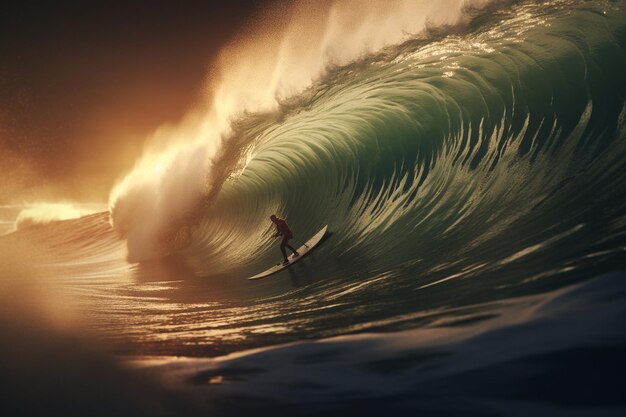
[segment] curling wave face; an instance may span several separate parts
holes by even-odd
[[[280,116],[252,116],[240,122],[238,136],[251,138],[243,168],[226,180],[200,226],[193,229],[190,245],[182,251],[199,271],[234,272],[257,269],[276,257],[266,217],[275,212],[285,216],[302,239],[328,223],[334,234],[331,242],[318,253],[331,276],[359,278],[382,273],[399,273],[392,286],[432,284],[450,276],[514,275],[523,262],[522,278],[531,281],[549,265],[556,275],[582,260],[581,252],[604,252],[603,242],[622,236],[615,220],[623,214],[624,160],[624,8],[617,4],[556,2],[550,5],[519,5],[509,11],[492,14],[469,34],[445,37],[438,41],[413,40],[329,73],[327,78],[281,108]]]

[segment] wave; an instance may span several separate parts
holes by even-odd
[[[143,416],[159,408],[164,414],[241,415],[252,409],[260,416],[289,408],[293,415],[353,410],[352,414],[374,410],[434,414],[566,414],[575,405],[596,414],[616,415],[623,406],[623,330],[626,251],[626,6],[625,2],[555,1],[547,3],[521,2],[479,11],[461,27],[434,30],[328,69],[322,78],[268,110],[243,113],[230,121],[223,140],[215,143],[198,133],[214,132],[203,115],[191,117],[191,125],[162,128],[136,170],[113,191],[112,210],[25,228],[0,237],[0,330],[7,359],[3,374],[13,381],[13,398],[46,385],[44,399],[63,397],[51,406],[69,413],[95,401],[83,382],[97,377],[115,402],[101,409]],[[284,216],[302,241],[328,223],[332,234],[302,261],[267,280],[245,280],[280,259],[268,215]],[[63,392],[50,390],[47,375],[66,375],[73,363],[91,373],[69,375]],[[119,355],[134,355],[132,372],[101,353],[109,347]],[[37,402],[8,404],[7,408],[40,415]],[[90,400],[76,402],[63,393],[69,392]],[[7,207],[13,219],[21,206]],[[25,360],[11,361],[26,348]]]
[[[286,217],[300,236],[306,237],[328,223],[335,234],[325,257],[371,260],[371,274],[423,263],[449,271],[455,263],[475,273],[524,258],[567,240],[574,241],[585,235],[589,250],[604,237],[623,233],[608,226],[621,216],[623,183],[624,127],[624,9],[620,4],[555,2],[548,4],[521,4],[508,11],[489,12],[474,24],[472,32],[436,40],[414,39],[328,73],[325,79],[283,104],[278,113],[249,115],[238,120],[228,156],[242,152],[237,170],[229,159],[209,207],[205,207],[202,220],[186,232],[184,253],[204,271],[233,271],[251,263],[257,268],[276,257],[266,218],[274,212]],[[593,218],[599,210],[607,215]]]
[[[229,121],[199,113],[180,126],[161,128],[136,168],[112,193],[112,229],[108,212],[21,229],[2,237],[2,322],[11,353],[38,332],[46,350],[68,343],[53,333],[21,329],[35,315],[56,326],[69,326],[74,319],[114,346],[116,354],[152,356],[138,365],[183,391],[181,398],[198,395],[190,410],[237,416],[262,399],[267,414],[290,405],[295,413],[385,407],[403,411],[488,413],[492,411],[547,414],[576,405],[611,414],[623,406],[620,379],[624,346],[623,321],[624,267],[626,260],[626,4],[618,1],[505,2],[474,12],[460,25],[435,29],[329,68],[312,84],[262,110],[243,112]],[[302,241],[328,223],[332,234],[309,256],[270,280],[245,281],[280,258],[268,215],[284,216]],[[9,369],[9,377],[39,373],[27,363]],[[582,384],[563,369],[574,370],[595,387]],[[104,374],[110,386],[127,374]],[[132,411],[141,414],[145,405],[130,403]],[[85,350],[84,357],[99,366],[100,361]],[[55,364],[42,364],[44,370],[57,372]],[[251,389],[259,396],[241,402]],[[65,367],[67,355],[54,355]]]

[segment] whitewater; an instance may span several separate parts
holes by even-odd
[[[219,415],[264,414],[254,407],[263,404],[268,416],[280,408],[298,416],[332,412],[353,415],[389,411],[422,411],[429,415],[567,415],[576,406],[580,415],[616,415],[624,411],[624,352],[626,221],[626,3],[595,1],[555,1],[547,2],[498,2],[480,9],[465,9],[462,23],[432,27],[393,44],[328,67],[306,87],[279,98],[271,109],[244,110],[230,117],[219,141],[206,146],[201,135],[191,141],[159,142],[176,128],[158,132],[159,151],[147,155],[111,194],[110,212],[23,229],[1,238],[3,247],[33,246],[42,257],[37,272],[84,316],[87,328],[111,345],[136,373],[164,379],[168,385],[193,397],[188,415],[210,410]],[[328,223],[330,234],[310,256],[278,275],[256,282],[245,280],[281,259],[269,218],[272,213],[287,219],[297,238],[305,240]],[[209,122],[193,118],[194,127]]]

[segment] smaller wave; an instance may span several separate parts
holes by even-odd
[[[17,230],[37,226],[48,224],[55,221],[74,219],[95,213],[97,211],[87,207],[70,203],[40,203],[27,207],[20,211],[15,222],[15,226]]]

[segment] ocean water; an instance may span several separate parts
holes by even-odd
[[[162,241],[165,256],[134,262],[137,218],[130,203],[119,202],[110,212],[18,231],[1,239],[6,246],[28,241],[44,253],[41,272],[83,315],[89,330],[108,343],[139,373],[162,379],[193,397],[190,414],[208,408],[218,415],[273,414],[280,408],[295,414],[375,415],[384,411],[421,411],[426,415],[619,415],[624,409],[624,288],[626,253],[626,3],[605,1],[515,2],[475,13],[465,27],[434,30],[332,69],[304,91],[283,101],[275,113],[248,113],[233,121],[233,140],[226,144],[224,168],[194,217]],[[245,280],[281,259],[268,216],[274,213],[287,219],[297,238],[305,240],[327,224],[330,232],[316,250],[290,269],[258,282]],[[127,234],[121,239],[109,221]]]

